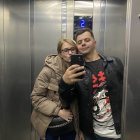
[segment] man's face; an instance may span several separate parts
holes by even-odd
[[[63,59],[67,62],[70,62],[71,60],[71,56],[72,54],[76,54],[76,47],[75,47],[70,44],[66,42],[64,42],[61,48],[61,53],[60,54]]]
[[[77,46],[79,53],[83,53],[82,54],[87,56],[88,55],[89,55],[94,52],[96,46],[96,42],[92,36],[91,36],[90,32],[86,31],[88,32],[81,33],[83,34],[78,35],[76,40]]]

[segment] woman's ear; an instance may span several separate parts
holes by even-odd
[[[62,58],[62,57],[61,53],[57,54]]]

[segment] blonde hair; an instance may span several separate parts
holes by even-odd
[[[62,45],[66,42],[75,47],[75,48],[77,52],[76,42],[74,40],[70,39],[62,39],[58,42],[57,49],[58,54],[62,53],[61,52]]]

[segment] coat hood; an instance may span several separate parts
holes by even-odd
[[[54,70],[56,74],[63,74],[68,67],[69,67],[69,63],[68,63],[62,59],[59,55],[55,54],[53,55],[51,55],[47,56],[45,60],[45,64],[44,65]]]

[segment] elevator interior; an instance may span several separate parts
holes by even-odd
[[[139,124],[140,113],[139,109],[140,103],[140,97],[139,93],[140,89],[140,72],[139,59],[140,41],[139,37],[140,33],[140,20],[138,16],[140,12],[139,8],[140,2],[139,0],[87,0],[37,0],[0,0],[0,113],[0,140],[37,140],[38,136],[31,125],[30,118],[32,108],[30,99],[30,95],[36,77],[43,66],[45,57],[50,54],[55,53],[58,40],[64,37],[73,38],[74,28],[74,17],[91,17],[92,21],[91,27],[94,32],[97,43],[98,50],[106,55],[116,56],[120,58],[125,66],[124,87],[124,92],[123,117],[122,115],[123,123],[123,132],[122,136],[123,140],[133,140],[131,139],[140,140],[140,122]]]

